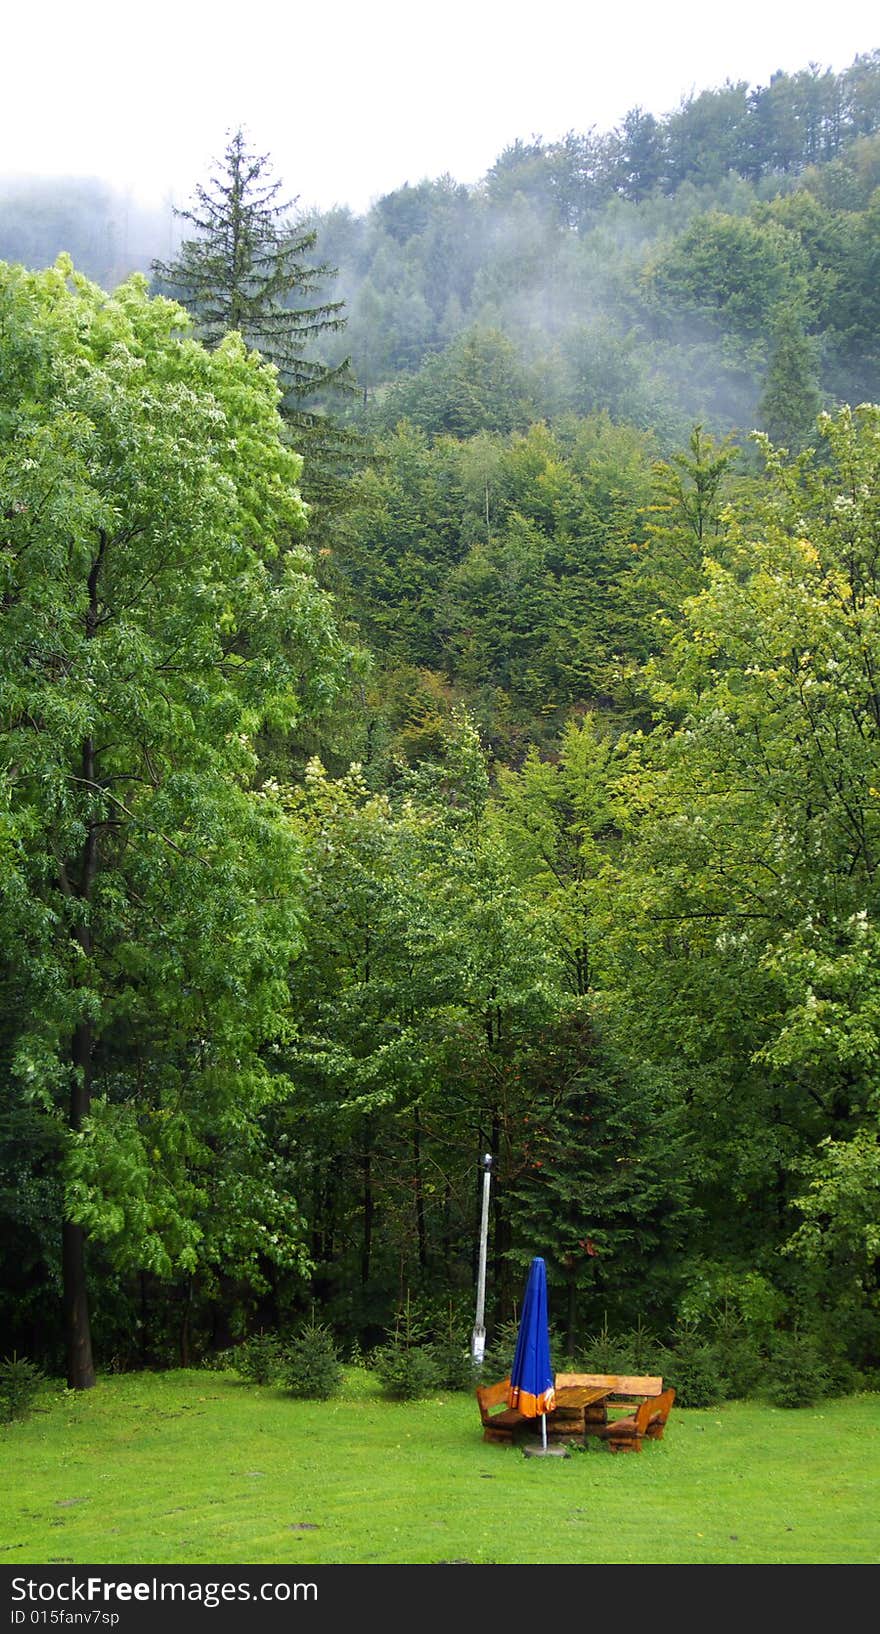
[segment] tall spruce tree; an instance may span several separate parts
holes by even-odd
[[[151,263],[158,285],[192,313],[200,340],[212,350],[233,330],[279,370],[282,416],[295,431],[296,446],[305,457],[302,490],[306,500],[317,507],[317,520],[341,503],[356,441],[326,410],[327,396],[353,387],[349,358],[330,366],[313,355],[317,337],[345,328],[344,302],[323,299],[321,292],[336,271],[326,263],[310,264],[307,258],[316,245],[317,231],[299,228],[291,216],[296,200],[281,200],[282,181],[272,179],[270,157],[252,152],[241,127],[230,134],[222,158],[215,161],[207,184],[196,184],[192,206],[174,213],[194,229],[194,236],[183,240],[174,260]]]
[[[348,360],[332,368],[307,355],[316,335],[344,328],[343,303],[310,299],[334,270],[327,265],[308,266],[303,258],[316,244],[316,231],[299,231],[289,218],[295,201],[278,202],[283,183],[270,180],[271,160],[250,151],[241,128],[229,137],[222,159],[216,161],[207,185],[196,184],[193,206],[174,213],[193,227],[197,236],[183,240],[174,261],[153,263],[153,272],[194,316],[201,341],[213,350],[229,331],[239,331],[247,344],[278,367],[287,416],[297,419],[315,394],[341,381],[348,370]]]

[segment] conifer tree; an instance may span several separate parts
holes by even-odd
[[[343,302],[311,299],[335,270],[326,265],[307,265],[303,257],[316,246],[316,231],[299,231],[288,216],[296,201],[279,202],[282,182],[270,179],[271,159],[249,151],[242,129],[229,136],[222,160],[216,161],[207,185],[197,184],[193,206],[174,213],[194,227],[196,236],[184,240],[174,261],[153,263],[153,272],[194,316],[201,341],[212,349],[231,331],[239,331],[246,343],[279,369],[286,417],[296,420],[314,420],[303,405],[326,387],[341,382],[348,370],[348,360],[332,368],[308,356],[308,348],[318,334],[344,329]]]
[[[762,428],[774,443],[783,445],[796,454],[810,441],[822,403],[818,384],[815,348],[796,313],[784,311],[777,316],[772,335],[773,345],[759,407]]]
[[[314,357],[316,338],[345,328],[344,302],[323,299],[321,291],[336,272],[327,263],[310,264],[307,258],[316,245],[317,231],[298,227],[290,215],[296,200],[281,200],[282,182],[272,178],[270,157],[252,152],[241,127],[230,134],[222,158],[215,161],[207,184],[196,184],[192,206],[174,212],[195,231],[170,262],[153,261],[152,269],[162,289],[192,312],[201,342],[213,350],[231,330],[239,332],[247,345],[277,367],[282,390],[281,415],[295,431],[294,443],[305,459],[301,492],[312,508],[311,537],[317,538],[324,515],[341,507],[359,440],[324,407],[328,394],[352,389],[349,358],[332,366]]]

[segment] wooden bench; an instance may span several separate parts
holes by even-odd
[[[612,1398],[640,1401],[647,1397],[659,1397],[663,1390],[662,1376],[608,1375],[573,1373],[557,1373],[554,1380],[557,1393],[561,1390],[603,1388],[607,1390]]]
[[[610,1419],[593,1432],[608,1443],[610,1451],[641,1451],[643,1439],[662,1439],[665,1426],[676,1392],[672,1387],[656,1396],[645,1398],[630,1415]]]
[[[554,1378],[559,1405],[582,1402],[584,1418],[583,1429],[586,1434],[597,1434],[608,1422],[608,1407],[639,1406],[647,1398],[659,1398],[664,1390],[661,1376],[611,1375],[560,1373]]]
[[[517,1432],[523,1432],[529,1425],[529,1421],[516,1409],[509,1407],[506,1396],[511,1382],[508,1378],[495,1384],[477,1387],[476,1394],[483,1426],[483,1440],[489,1442],[511,1442]]]
[[[540,1433],[542,1419],[527,1417],[508,1404],[509,1377],[492,1385],[477,1387],[476,1392],[483,1429],[483,1440],[491,1442],[510,1442],[525,1436]],[[584,1408],[580,1401],[564,1401],[546,1415],[547,1437],[579,1437],[584,1431]]]

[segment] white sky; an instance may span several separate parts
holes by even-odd
[[[739,79],[763,85],[776,69],[795,70],[812,62],[839,71],[858,54],[880,47],[880,13],[874,0],[738,0],[733,6],[698,0],[435,0],[315,0],[307,7],[294,0],[140,0],[43,0],[42,4],[3,8],[3,88],[0,94],[0,173],[100,176],[148,203],[170,197],[183,204],[224,145],[225,130],[243,124],[255,149],[272,154],[276,174],[303,207],[348,204],[359,212],[395,186],[448,172],[462,182],[476,182],[507,143],[536,134],[550,141],[569,130],[610,129],[636,103],[660,116],[676,107],[684,94]]]

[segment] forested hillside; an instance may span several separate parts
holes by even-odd
[[[367,212],[289,217],[270,169],[235,136],[182,226],[126,262],[113,199],[96,188],[16,189],[0,200],[0,776],[0,1211],[5,1219],[0,1316],[14,1346],[86,1386],[98,1367],[201,1362],[258,1331],[287,1332],[311,1312],[354,1355],[400,1333],[468,1349],[482,1153],[493,1152],[489,1338],[503,1334],[533,1254],[545,1256],[558,1346],[599,1363],[609,1334],[673,1347],[692,1388],[747,1394],[770,1355],[827,1389],[849,1389],[880,1369],[880,895],[880,51],[836,75],[816,69],[694,94],[663,121],[633,109],[616,132],[517,141],[475,188],[444,177],[399,188]]]

